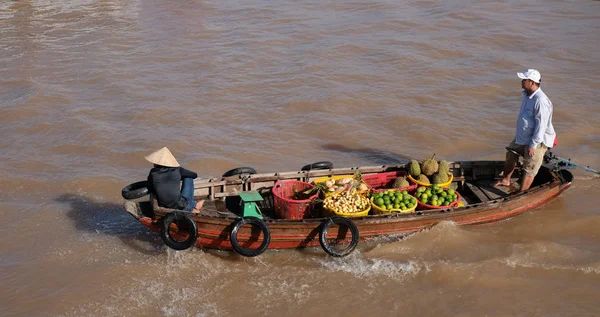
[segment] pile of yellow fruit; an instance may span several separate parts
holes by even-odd
[[[349,214],[361,212],[365,210],[370,204],[368,198],[363,195],[362,196],[357,189],[353,188],[352,189],[336,194],[331,195],[327,197],[323,200],[323,207],[332,211],[340,213]]]

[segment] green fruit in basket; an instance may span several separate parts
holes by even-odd
[[[378,206],[380,206],[384,205],[384,199],[382,198],[378,198],[375,200],[375,204]]]
[[[448,201],[444,201],[442,205],[444,206],[448,206],[450,203]]]
[[[387,210],[393,209],[393,205],[391,204],[387,204],[386,207]]]
[[[393,208],[395,209],[399,209],[402,207],[398,204],[394,204]]]
[[[448,196],[447,192],[445,191],[443,191],[440,193],[441,197],[445,197],[444,198]]]
[[[421,170],[419,162],[416,160],[411,160],[411,161],[409,165],[409,174],[414,178],[416,178],[421,174]]]
[[[426,187],[418,187],[417,189],[417,193],[421,193],[425,191],[426,189]]]
[[[447,192],[448,195],[454,195],[455,193],[456,192],[452,189],[448,189]]]

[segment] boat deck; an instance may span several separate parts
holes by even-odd
[[[454,183],[451,187],[458,191],[461,195],[465,204],[476,204],[507,197],[519,188],[518,177],[511,179],[511,186],[507,187],[502,186],[498,187],[492,185],[497,181],[493,179],[480,179],[472,181],[466,181],[463,183]],[[239,196],[226,197],[225,201],[219,200],[205,200],[203,207],[199,213],[200,216],[211,217],[239,217],[242,213],[242,204]],[[264,200],[257,204],[263,215],[267,219],[277,219],[273,206],[273,198],[269,191],[263,193]],[[152,212],[150,207],[150,210],[146,209],[149,217]]]
[[[511,180],[511,187],[506,187],[502,186],[498,187],[492,186],[497,180],[482,179],[472,182],[465,182],[464,187],[458,189],[463,197],[465,204],[473,204],[485,202],[502,198],[508,197],[510,193],[516,191],[519,187],[517,177]],[[224,202],[216,200],[214,201],[206,200],[204,205],[200,212],[201,216],[214,216],[237,217],[241,215],[241,203],[239,197],[228,197]],[[258,205],[266,219],[276,219],[273,208],[272,197],[266,196],[265,201],[258,203]]]
[[[279,219],[275,214],[273,197],[271,188],[275,182],[285,179],[310,181],[323,176],[331,177],[335,174],[353,174],[355,170],[340,169],[318,172],[310,177],[300,172],[294,172],[270,174],[256,174],[248,181],[234,178],[217,180],[210,179],[195,183],[196,199],[205,198],[205,203],[199,214],[200,217],[229,217],[234,218],[242,216],[243,204],[239,195],[234,195],[239,191],[256,190],[263,197],[263,201],[258,201],[257,205],[265,219]],[[481,162],[467,162],[453,163],[454,182],[449,186],[460,193],[464,205],[479,204],[508,197],[519,189],[518,181],[520,174],[520,169],[516,169],[511,180],[511,185],[507,187],[497,187],[493,186],[502,170],[503,162],[489,161]],[[166,214],[174,210],[160,208],[156,205],[142,212],[153,219],[159,219]],[[378,173],[398,169],[402,170],[405,166],[391,167],[365,167],[362,172],[369,173]],[[546,170],[538,174],[534,183],[542,184],[552,180],[551,174]],[[320,218],[319,206],[315,206],[315,212],[314,217]]]
[[[519,189],[518,178],[512,178],[510,187],[500,186],[493,186],[497,180],[479,180],[472,182],[465,182],[464,184],[466,188],[464,189],[462,193],[465,199],[468,204],[484,202],[501,198],[504,198],[509,196],[511,192],[515,192]],[[467,190],[473,194],[468,196],[468,194],[463,192],[466,191]]]

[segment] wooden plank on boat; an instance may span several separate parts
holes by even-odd
[[[465,183],[465,184],[478,199],[482,202],[486,202],[490,200],[488,196],[477,186],[468,182]]]
[[[477,187],[488,197],[492,200],[507,197],[510,193],[511,188],[513,188],[514,181],[518,179],[511,179],[511,187],[499,186],[497,187],[492,185],[498,180],[478,180],[476,183]]]
[[[237,217],[237,215],[227,210],[223,207],[219,208],[216,204],[224,204],[220,201],[205,201],[205,202],[199,213],[193,215],[196,217],[198,216],[211,217],[225,217],[223,216],[232,217]],[[168,214],[173,212],[177,210],[167,208],[159,207],[155,202],[154,207],[154,211],[155,219],[159,219],[162,218]]]

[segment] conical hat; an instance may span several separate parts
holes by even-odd
[[[163,148],[145,157],[145,159],[154,164],[155,164],[168,167],[179,167],[180,165],[167,147],[163,147]]]

